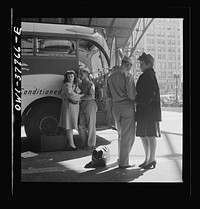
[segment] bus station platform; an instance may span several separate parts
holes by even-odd
[[[182,182],[182,111],[162,111],[162,122],[160,123],[161,131],[161,137],[157,139],[156,159],[157,163],[156,167],[154,169],[144,170],[137,166],[144,161],[144,152],[140,138],[136,136],[130,155],[130,164],[135,166],[124,169],[118,168],[117,162],[118,156],[118,148],[117,131],[112,129],[97,129],[97,146],[102,145],[106,145],[110,150],[110,154],[111,158],[106,167],[100,168],[85,168],[85,165],[91,161],[92,150],[88,151],[81,149],[74,151],[60,151],[48,152],[34,153],[28,150],[22,150],[21,157],[21,182]],[[75,140],[79,140],[78,132],[75,131]],[[25,136],[22,130],[22,138]]]

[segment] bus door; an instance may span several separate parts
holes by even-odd
[[[106,89],[106,85],[107,77],[109,73],[109,65],[105,56],[95,43],[90,42],[85,40],[79,40],[79,63],[80,67],[82,67],[86,66],[90,69],[92,76],[92,80],[95,86],[95,100],[97,104],[98,108],[96,120],[96,127],[99,128],[103,128],[113,126],[113,124],[112,120],[109,115],[107,104]]]
[[[110,71],[108,76],[107,77],[112,73],[112,69],[114,66],[119,64],[119,58],[118,54],[117,47],[116,37],[114,35],[112,42],[110,52]],[[106,108],[108,116],[109,124],[109,126],[115,129],[116,129],[115,120],[114,120],[112,104],[112,100],[108,98],[106,98]]]

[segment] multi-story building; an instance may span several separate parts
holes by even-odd
[[[150,54],[154,57],[155,63],[154,67],[158,81],[160,89],[161,94],[174,94],[178,93],[180,97],[182,94],[182,86],[183,78],[182,80],[183,72],[182,74],[183,66],[182,53],[183,48],[183,44],[182,19],[157,18],[151,24],[142,38],[133,54],[133,58],[135,59],[134,74],[137,82],[139,74],[140,76],[141,71],[139,67],[139,63],[137,59],[141,54],[143,52]]]

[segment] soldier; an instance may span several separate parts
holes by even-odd
[[[96,144],[96,119],[97,105],[95,101],[95,87],[92,81],[89,80],[89,76],[90,70],[86,67],[80,69],[80,78],[82,82],[80,83],[79,87],[81,90],[81,94],[85,94],[84,95],[81,99],[80,106],[78,131],[82,141],[82,145],[86,150],[90,150],[94,148]]]
[[[122,61],[122,63],[120,67],[115,66],[114,72],[108,77],[107,82],[107,97],[111,99],[111,103],[112,105],[114,118],[117,126],[118,134],[118,145],[119,157],[118,162],[120,168],[125,168],[130,167],[129,162],[129,154],[135,139],[135,113],[134,109],[135,89],[134,79],[133,75],[131,75],[130,71],[132,67],[133,63],[132,58],[125,56]]]

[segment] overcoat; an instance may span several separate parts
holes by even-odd
[[[145,120],[149,122],[152,122],[161,121],[161,115],[160,98],[160,94],[158,85],[154,69],[152,68],[148,68],[141,74],[137,82],[136,87],[136,93],[137,91],[136,98],[136,122]]]

